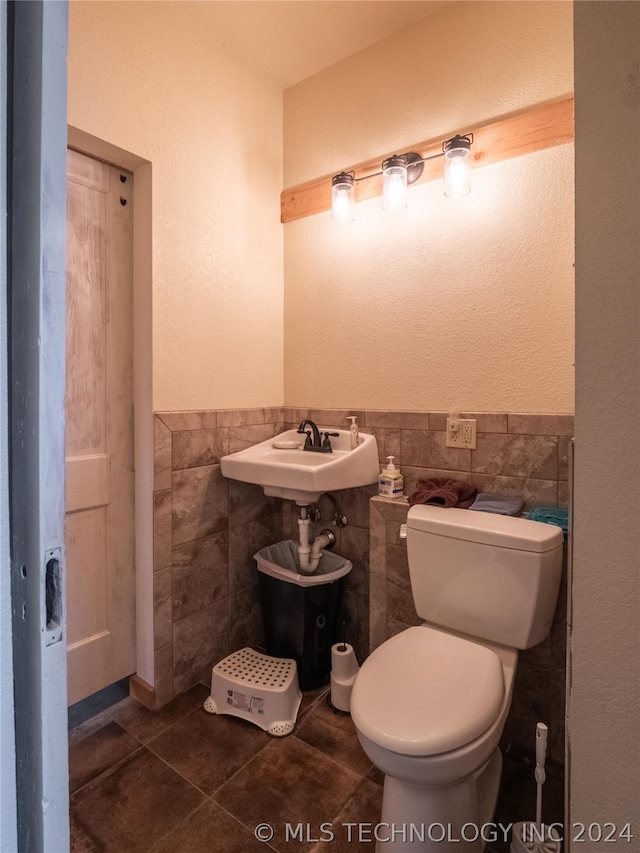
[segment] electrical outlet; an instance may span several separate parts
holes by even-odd
[[[448,417],[446,425],[446,446],[456,448],[476,449],[476,419],[464,419],[456,417]]]

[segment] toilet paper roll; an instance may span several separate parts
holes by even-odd
[[[332,646],[331,653],[331,675],[336,681],[345,682],[353,679],[359,670],[359,666],[355,654],[353,647],[347,643],[339,643]]]
[[[347,681],[337,681],[332,675],[331,680],[331,703],[333,707],[345,712],[350,712],[350,700],[353,684],[355,680],[355,675]]]

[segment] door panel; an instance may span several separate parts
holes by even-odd
[[[108,586],[106,529],[107,531],[107,516],[106,507],[76,512],[68,515],[65,530],[65,541],[68,562],[83,569],[75,573],[72,585],[68,585],[67,596],[68,611],[74,614],[72,622],[70,619],[67,635],[69,655],[72,649],[92,636],[101,634],[108,630]]]
[[[65,536],[68,569],[67,592],[68,632],[68,689],[69,705],[135,671],[135,599],[133,450],[132,211],[132,175],[73,151],[68,152],[67,170],[68,199],[67,266],[67,351]]]

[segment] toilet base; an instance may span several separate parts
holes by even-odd
[[[444,853],[455,850],[459,853],[483,853],[487,840],[487,830],[482,828],[492,821],[497,800],[503,760],[497,747],[491,757],[479,772],[453,785],[437,788],[423,787],[386,775],[384,781],[383,804],[376,853]]]

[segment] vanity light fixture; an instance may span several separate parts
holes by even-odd
[[[457,135],[442,143],[442,152],[425,158],[414,152],[391,156],[383,161],[381,171],[356,178],[354,171],[337,173],[332,179],[332,218],[340,224],[354,222],[355,183],[382,175],[383,185],[383,206],[386,211],[393,212],[407,208],[407,187],[418,180],[422,174],[425,162],[440,157],[444,157],[444,166],[445,196],[454,198],[464,196],[470,192],[470,148],[473,143],[473,133],[463,135]]]

